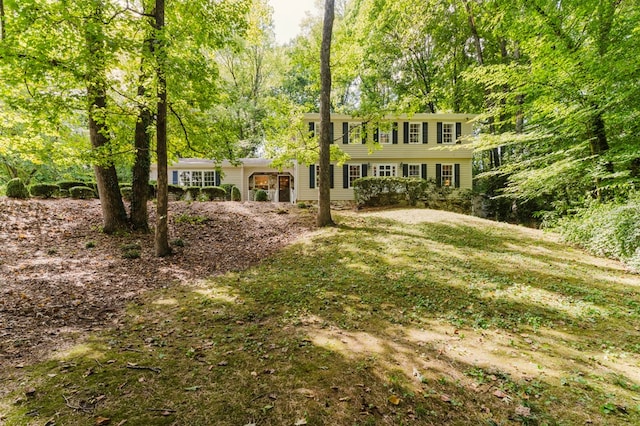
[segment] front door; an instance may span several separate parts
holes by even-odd
[[[290,191],[290,176],[286,175],[279,175],[278,178],[278,202],[291,202]]]

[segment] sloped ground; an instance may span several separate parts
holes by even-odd
[[[293,213],[296,208],[288,204],[219,202],[199,203],[173,202],[170,206],[170,237],[173,241],[174,255],[160,259],[153,256],[153,234],[130,234],[118,236],[107,236],[100,232],[101,212],[99,200],[38,200],[20,201],[1,198],[0,206],[0,366],[21,366],[41,357],[53,349],[59,349],[75,341],[79,335],[117,324],[125,304],[134,301],[145,291],[165,287],[177,281],[197,279],[230,271],[244,269],[269,255],[309,229],[313,222],[310,214]],[[125,251],[139,251],[141,258],[127,259]],[[154,206],[150,203],[151,225],[154,220]]]

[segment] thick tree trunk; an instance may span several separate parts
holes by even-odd
[[[319,143],[320,153],[319,164],[320,168],[319,179],[319,206],[316,220],[318,226],[322,227],[334,224],[331,216],[330,203],[331,203],[330,194],[330,113],[331,73],[330,68],[330,54],[334,15],[334,0],[325,0],[325,6],[320,63],[321,84],[320,105],[320,128]]]
[[[126,213],[121,196],[117,174],[114,164],[103,165],[104,160],[102,158],[99,164],[94,166],[94,170],[102,209],[103,221],[103,231],[108,234],[121,230],[128,229],[128,225]],[[103,114],[106,107],[106,96],[103,88],[89,85],[88,92],[90,102],[89,107],[89,122],[90,140],[93,148],[97,150],[104,149],[109,143],[106,127],[103,120],[97,117]]]
[[[172,252],[168,242],[168,171],[167,148],[167,101],[165,67],[165,53],[164,43],[158,42],[155,49],[157,60],[158,88],[158,102],[156,126],[158,175],[157,212],[155,235],[155,252],[156,256],[161,257],[167,256]],[[164,0],[156,0],[155,13],[155,22],[157,32],[163,32],[165,23],[164,10]],[[158,38],[162,41],[162,35]]]
[[[113,233],[120,230],[128,229],[127,217],[120,191],[116,169],[108,155],[109,151],[109,131],[105,118],[107,102],[106,85],[106,67],[104,59],[104,37],[102,33],[102,14],[101,4],[97,3],[96,8],[85,33],[87,48],[91,58],[87,75],[87,90],[90,142],[95,151],[99,153],[100,157],[94,168],[103,215],[103,232],[108,233]]]

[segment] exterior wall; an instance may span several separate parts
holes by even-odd
[[[415,164],[426,165],[426,178],[437,180],[436,165],[459,165],[459,181],[455,185],[462,189],[472,189],[472,161],[473,151],[467,146],[471,143],[461,139],[473,133],[473,124],[471,120],[476,116],[471,114],[417,114],[410,116],[403,115],[388,118],[389,123],[394,123],[395,130],[388,133],[394,143],[382,144],[373,144],[378,135],[373,125],[365,125],[364,135],[367,143],[349,140],[345,144],[345,124],[362,122],[359,119],[344,115],[333,114],[332,119],[333,143],[350,156],[346,164],[367,164],[367,176],[373,176],[373,167],[380,164],[396,165],[396,176],[402,176],[402,164]],[[318,200],[318,189],[310,187],[310,167],[301,165],[298,168],[298,199],[305,201]],[[333,187],[331,191],[331,199],[337,201],[354,200],[354,189],[345,189],[342,166],[333,165]],[[451,123],[454,133],[459,132],[462,138],[451,144],[438,143],[439,123]],[[404,143],[407,138],[405,123],[419,123],[420,132],[419,143]],[[319,114],[305,114],[305,120],[312,135],[319,122]]]

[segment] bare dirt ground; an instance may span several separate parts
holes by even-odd
[[[101,233],[101,208],[98,200],[40,200],[18,201],[0,197],[0,369],[20,367],[41,359],[53,350],[67,347],[87,333],[117,324],[127,303],[134,302],[144,292],[188,280],[202,278],[250,266],[302,235],[313,227],[313,215],[288,204],[222,202],[195,203],[175,202],[170,204],[170,235],[174,255],[160,259],[153,256],[153,234],[132,233],[118,236],[109,236]],[[137,244],[140,248],[140,259],[127,259],[122,254]],[[154,206],[150,204],[150,224],[155,223]]]

